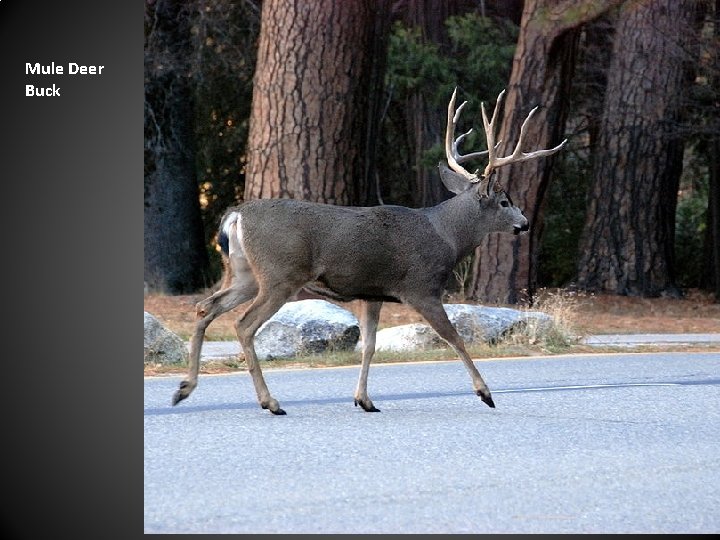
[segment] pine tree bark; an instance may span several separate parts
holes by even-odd
[[[519,37],[513,62],[513,67],[505,99],[503,121],[497,140],[505,141],[501,152],[508,153],[517,141],[521,124],[533,107],[539,106],[526,135],[525,151],[556,146],[562,139],[567,111],[566,105],[578,41],[580,27],[598,17],[621,2],[620,0],[590,1],[527,0],[524,6]],[[470,296],[484,302],[511,304],[529,302],[536,288],[538,247],[543,228],[543,203],[549,180],[554,156],[511,165],[498,170],[498,182],[512,197],[516,205],[520,207],[530,222],[530,231],[526,234],[511,238],[496,233],[488,235],[476,251],[472,279],[469,291]]]
[[[388,24],[388,1],[353,0],[341,2],[332,0],[265,0],[262,7],[262,18],[249,133],[245,198],[293,198],[343,205],[367,205],[376,201],[374,156],[381,99],[381,88]]]
[[[151,290],[174,294],[191,293],[209,284],[209,263],[204,241],[195,170],[192,93],[188,75],[187,59],[191,50],[189,19],[183,1],[159,0],[149,12],[149,31],[146,46],[145,79],[145,165],[144,188],[144,278],[147,287]]]
[[[660,0],[649,2],[631,0],[620,9],[596,154],[585,227],[581,243],[577,284],[581,289],[638,296],[679,295],[673,276],[675,215],[679,177],[682,170],[683,142],[679,127],[682,99],[689,83],[684,62],[687,42],[694,20],[694,0]]]

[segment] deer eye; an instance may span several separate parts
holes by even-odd
[[[503,207],[507,207],[509,206],[509,202],[506,200],[502,200],[500,203],[501,206]]]

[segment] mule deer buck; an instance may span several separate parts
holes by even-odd
[[[495,135],[497,118],[504,91],[499,96],[490,122],[482,104],[482,115],[488,151],[459,155],[458,145],[470,131],[454,139],[456,124],[465,102],[455,111],[456,90],[449,103],[445,147],[449,169],[440,163],[441,180],[455,196],[433,207],[417,209],[396,206],[344,207],[287,199],[252,200],[228,209],[221,221],[218,239],[223,254],[224,272],[221,289],[197,304],[197,322],[191,341],[188,374],[173,397],[173,405],[187,398],[197,386],[200,354],[206,328],[217,317],[241,304],[253,300],[234,324],[260,406],[279,416],[286,413],[268,391],[254,348],[254,333],[285,303],[303,288],[336,301],[361,300],[361,369],[353,401],[367,412],[379,412],[367,394],[368,369],[375,349],[375,338],[382,302],[402,302],[414,308],[455,351],[470,374],[475,393],[490,407],[495,407],[490,391],[468,354],[463,341],[449,321],[441,300],[445,285],[455,265],[478,246],[484,236],[491,232],[520,233],[529,229],[528,221],[503,190],[494,185],[493,174],[497,167],[556,153],[566,141],[551,149],[524,153],[521,149],[527,125],[537,107],[532,110],[522,125],[518,142],[513,152],[505,157],[498,156]],[[488,163],[481,176],[468,172],[460,163],[488,154]]]

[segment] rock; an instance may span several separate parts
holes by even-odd
[[[187,362],[188,356],[188,352],[185,342],[178,336],[163,326],[154,316],[147,312],[144,312],[144,363],[169,364],[175,364]]]
[[[495,343],[502,334],[508,331],[518,319],[518,311],[507,308],[496,308],[464,304],[445,304],[444,308],[451,322],[466,343],[482,342]]]
[[[511,333],[522,330],[528,327],[537,335],[551,324],[552,318],[547,314],[535,311],[531,312],[507,308],[489,307],[466,304],[445,304],[444,307],[449,319],[466,343],[496,343]],[[415,323],[384,329],[377,333],[376,342],[376,350],[383,351],[405,352],[445,347],[447,343],[440,338],[428,324]]]
[[[429,325],[418,323],[413,323],[384,329],[377,332],[375,350],[379,351],[408,352],[440,348],[446,346],[446,342],[440,338],[434,330]],[[360,350],[360,342],[355,350]]]
[[[523,329],[528,325],[542,325],[551,323],[551,317],[541,312],[529,312],[508,308],[490,307],[466,304],[445,304],[444,307],[448,317],[455,327],[462,338],[468,343],[481,342],[496,343],[509,334]]]
[[[286,303],[273,317],[260,327],[255,338],[255,349],[259,359],[290,358],[300,355],[324,352],[330,350],[352,350],[358,341],[360,333],[358,320],[350,311],[324,300],[311,299]]]

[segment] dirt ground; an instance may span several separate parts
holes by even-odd
[[[539,298],[538,304],[532,308],[559,316],[580,335],[648,333],[720,333],[720,304],[714,303],[713,295],[695,290],[687,291],[683,299],[626,297],[607,295],[579,295],[559,290],[543,291]],[[194,327],[195,303],[207,296],[206,294],[180,296],[146,295],[144,299],[144,310],[156,316],[167,328],[187,339]],[[425,322],[413,310],[403,305],[385,303],[381,311],[380,328],[415,322]],[[234,320],[242,310],[242,306],[216,319],[207,330],[206,340],[236,340],[233,324]],[[357,315],[357,303],[344,305]],[[458,302],[462,300],[448,298],[446,302]]]

